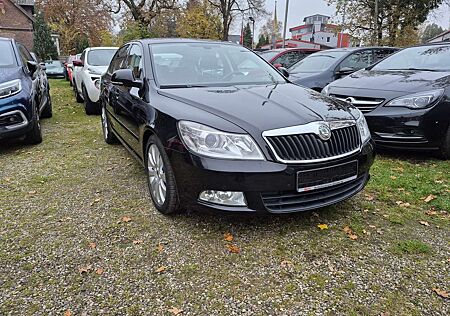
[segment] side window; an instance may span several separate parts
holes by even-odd
[[[127,60],[127,68],[132,70],[135,79],[136,78],[142,78],[143,74],[143,57],[142,50],[140,46],[136,44],[133,44],[131,48],[128,55]]]
[[[281,56],[274,61],[274,64],[281,64],[283,67],[288,68],[299,61],[300,61],[303,54],[301,52],[295,51],[291,51]]]
[[[346,58],[341,64],[339,68],[340,69],[346,68],[350,68],[356,71],[361,69],[367,67],[373,63],[373,59],[372,52],[371,50],[363,50],[365,51],[361,51],[354,53]]]
[[[125,63],[129,46],[130,45],[125,45],[118,50],[112,60],[108,69],[108,74],[112,75],[116,70],[123,68]]]
[[[22,61],[23,65],[27,65],[28,60],[29,61],[33,61],[33,58],[26,48],[23,45],[19,44],[18,43],[18,48],[20,57]]]
[[[374,63],[379,61],[392,54],[396,51],[392,49],[374,49]]]

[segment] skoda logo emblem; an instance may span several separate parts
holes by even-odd
[[[326,141],[330,139],[331,137],[331,130],[329,126],[325,124],[321,124],[319,127],[319,136],[322,140]]]
[[[356,99],[352,97],[348,97],[346,100],[346,102],[351,103],[349,104],[354,104],[356,101]]]

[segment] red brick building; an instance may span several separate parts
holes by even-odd
[[[32,50],[33,46],[33,36],[34,26],[33,28],[34,20],[33,16],[34,10],[34,0],[0,0],[0,37],[4,37],[13,38],[25,45],[28,49]]]

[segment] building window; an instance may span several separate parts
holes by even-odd
[[[327,37],[327,43],[330,43],[331,39],[331,37]]]

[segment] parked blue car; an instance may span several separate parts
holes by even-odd
[[[41,67],[24,46],[12,39],[0,38],[0,81],[0,139],[24,137],[26,142],[30,144],[39,144],[42,140],[40,118],[48,118],[52,116],[52,105],[49,90],[49,83]]]

